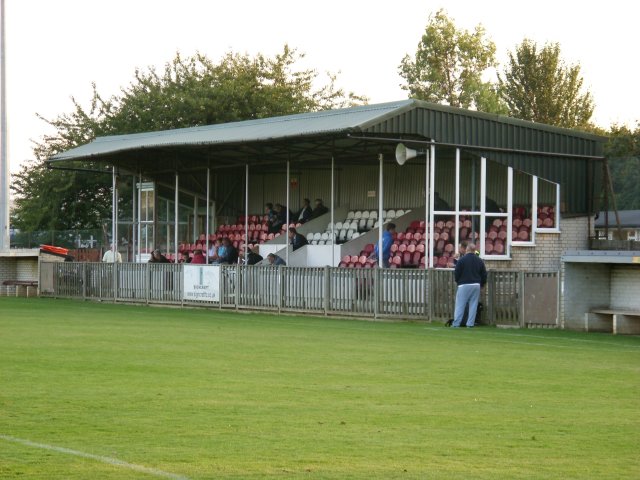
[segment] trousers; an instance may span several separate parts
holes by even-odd
[[[464,284],[458,286],[456,295],[455,308],[453,327],[459,327],[464,316],[465,306],[469,305],[467,324],[466,322],[467,327],[474,327],[475,319],[479,301],[481,288],[479,284]]]

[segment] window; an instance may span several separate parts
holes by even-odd
[[[516,244],[533,244],[534,240],[534,230],[532,227],[535,220],[534,195],[534,177],[521,171],[515,171],[513,175],[512,225],[511,234],[512,242]]]
[[[537,183],[537,211],[536,231],[543,231],[549,230],[553,231],[558,231],[559,227],[558,217],[559,209],[559,185],[536,177]]]

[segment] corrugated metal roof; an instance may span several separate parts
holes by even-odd
[[[618,216],[620,220],[620,228],[640,228],[640,210],[618,210]],[[605,219],[607,216],[607,212],[601,211],[594,223],[594,228],[605,228]],[[609,210],[608,215],[608,225],[610,229],[614,229],[617,225],[615,212]]]
[[[586,133],[485,113],[409,99],[401,101],[207,126],[137,134],[100,137],[89,143],[54,156],[49,161],[89,161],[116,166],[121,172],[135,172],[153,180],[173,184],[176,172],[182,172],[181,185],[190,191],[201,191],[203,187],[202,172],[209,168],[220,170],[250,165],[253,173],[272,169],[274,164],[282,164],[287,161],[325,164],[334,157],[337,165],[356,164],[373,167],[380,153],[388,161],[393,161],[396,143],[400,139],[407,143],[433,141],[437,144],[454,144],[471,153],[514,168],[561,184],[566,213],[581,214],[593,210],[592,200],[599,192],[599,168],[597,160],[601,157],[606,138]]]
[[[595,150],[584,146],[603,142],[602,138],[586,133],[495,115],[409,99],[395,102],[221,124],[206,126],[135,134],[100,137],[87,144],[53,156],[50,160],[86,160],[96,156],[111,155],[120,152],[156,148],[268,142],[359,132],[397,136],[411,134],[441,142],[465,145],[533,150],[590,155],[596,155]]]
[[[361,126],[374,123],[381,118],[413,105],[411,100],[316,112],[205,126],[136,134],[99,137],[90,143],[53,156],[51,160],[69,160],[114,153],[120,151],[158,147],[195,145],[230,144],[278,140],[360,130]]]

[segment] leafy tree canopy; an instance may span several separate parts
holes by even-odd
[[[612,181],[616,199],[616,205],[619,210],[640,209],[640,126],[636,126],[635,131],[623,126],[614,125],[611,129],[609,140],[605,147],[605,154],[608,158]]]
[[[430,16],[414,58],[406,54],[399,67],[399,72],[406,82],[402,87],[411,97],[437,103],[466,108],[473,108],[483,111],[501,113],[506,111],[497,94],[495,85],[482,79],[484,73],[497,65],[495,58],[496,45],[486,37],[484,27],[478,25],[473,32],[458,29],[453,20],[449,18],[443,9]]]
[[[318,72],[312,69],[296,69],[296,63],[304,56],[285,45],[282,52],[272,58],[259,54],[254,57],[230,52],[218,62],[214,62],[201,53],[185,58],[178,54],[159,72],[154,69],[136,70],[134,80],[117,95],[106,99],[99,94],[94,83],[90,107],[87,111],[72,97],[73,110],[52,120],[42,119],[55,128],[55,134],[44,137],[34,148],[35,160],[29,162],[14,176],[11,187],[16,197],[15,208],[12,214],[12,225],[24,231],[99,228],[104,220],[111,216],[111,176],[84,172],[74,172],[48,169],[44,161],[55,154],[89,142],[97,136],[122,134],[205,125],[336,108],[366,103],[367,99],[335,87],[336,76],[330,73],[327,85],[318,88],[314,86],[320,78]]]
[[[568,128],[587,128],[594,109],[593,97],[589,91],[583,92],[583,79],[580,74],[580,64],[567,66],[561,58],[559,43],[546,44],[541,50],[532,40],[525,39],[521,44],[517,46],[515,52],[509,52],[508,65],[504,68],[503,75],[498,75],[500,97],[508,105],[509,115],[518,118]]]

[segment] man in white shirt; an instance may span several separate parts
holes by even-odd
[[[116,247],[115,244],[111,244],[111,249],[106,251],[103,256],[102,261],[108,263],[112,263],[116,262],[118,263],[122,263],[122,258],[120,253],[116,251]]]

